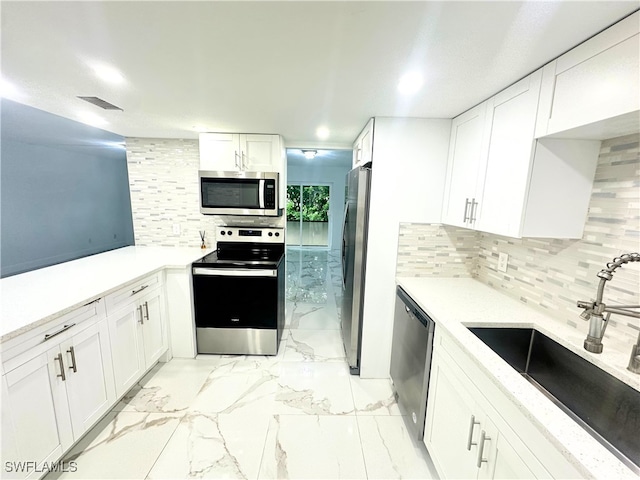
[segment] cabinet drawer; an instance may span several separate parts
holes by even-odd
[[[105,301],[107,314],[109,315],[115,312],[121,308],[134,302],[144,295],[160,287],[162,283],[161,272],[145,277],[135,282],[130,283],[118,290],[106,296]]]
[[[74,334],[79,330],[94,323],[104,317],[104,303],[101,298],[82,306],[24,334],[3,343],[1,355],[3,373],[11,370],[13,365],[19,364],[25,361],[22,357],[26,355],[37,355],[45,351],[53,345],[62,341]]]

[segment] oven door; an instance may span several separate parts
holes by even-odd
[[[210,268],[193,268],[193,275],[195,318],[196,328],[232,328],[277,329],[278,303],[278,269]]]

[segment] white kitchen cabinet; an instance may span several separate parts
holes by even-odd
[[[65,315],[43,335],[39,332],[27,334],[23,341],[3,353],[2,401],[3,405],[3,437],[9,439],[10,445],[3,442],[2,449],[3,463],[18,461],[54,462],[110,409],[116,401],[107,326],[103,306],[94,302]],[[10,477],[29,478],[25,473],[8,472]],[[38,474],[31,469],[32,477]]]
[[[485,160],[482,155],[482,146],[486,107],[486,101],[459,116],[453,119],[451,131],[443,207],[442,218],[443,223],[456,226],[470,228],[475,225],[478,202],[482,194]]]
[[[144,348],[141,329],[139,325],[141,314],[138,305],[130,305],[108,315],[109,330],[112,353],[116,393],[119,397],[128,391],[138,380],[143,374],[145,369]]]
[[[116,400],[116,396],[108,329],[106,318],[73,335],[71,339],[62,343],[60,351],[63,355],[66,369],[66,385],[71,421],[75,440],[79,438],[106,413],[108,412]]]
[[[450,151],[443,223],[511,237],[582,238],[601,143],[597,140],[545,139],[534,140],[543,71],[538,70],[493,97],[474,109],[454,119]],[[482,124],[482,134],[478,135],[478,124]]]
[[[201,133],[199,137],[200,159],[200,169],[216,171],[238,171],[283,172],[283,158],[281,137],[277,135],[221,133]]]
[[[42,462],[56,462],[74,442],[69,412],[67,392],[60,375],[64,368],[59,345],[55,345],[48,351],[39,350],[18,366],[7,372],[3,377],[3,388],[2,409],[8,412],[10,428],[14,443],[13,448],[6,448],[3,440],[2,451],[3,469],[7,462],[29,461]],[[36,478],[36,473],[29,476],[25,473],[9,472],[11,478]]]
[[[374,126],[374,118],[371,118],[367,123],[362,131],[357,138],[353,145],[353,158],[352,167],[354,168],[365,164],[372,161],[373,157],[373,148]]]
[[[582,133],[587,135],[583,138],[605,139],[638,131],[640,122],[640,13],[636,12],[548,64],[544,70],[544,83],[549,86],[541,100],[541,111],[537,137],[553,134],[560,137],[581,138]]]
[[[574,468],[515,404],[508,399],[479,367],[446,332],[436,329],[428,401],[424,442],[441,478],[515,479],[524,478],[579,478],[580,474]]]
[[[158,280],[158,276],[153,276],[123,288],[107,297],[107,312],[112,353],[116,392],[118,397],[126,393],[159,358],[168,348],[166,331],[162,289],[157,287],[146,290]]]
[[[498,429],[492,419],[497,413],[488,413],[484,404],[479,400],[483,396],[459,367],[442,355],[434,355],[432,365],[433,382],[430,386],[430,409],[427,413],[425,437],[424,441],[442,478],[508,479],[550,477],[537,461],[533,468],[539,472],[537,476],[520,456],[520,452],[529,453],[524,445],[519,445],[513,432],[506,426],[503,431]]]

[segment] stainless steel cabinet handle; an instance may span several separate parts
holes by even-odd
[[[469,433],[468,437],[467,446],[467,450],[470,451],[472,445],[477,445],[477,443],[473,442],[472,441],[473,436],[474,428],[475,425],[479,425],[481,423],[475,421],[475,417],[476,416],[472,415],[470,421]]]
[[[238,151],[234,151],[234,155],[235,163],[236,167],[240,170],[241,169],[240,160],[239,162],[240,155],[239,157]]]
[[[473,198],[471,204],[471,209],[469,221],[472,223],[476,221],[475,212],[476,214],[476,207],[478,206],[478,202],[475,201],[475,198]]]
[[[138,322],[141,324],[144,324],[144,320],[142,308],[142,305],[140,305],[137,307],[138,315],[139,313],[139,318]]]
[[[67,352],[68,353],[71,355],[72,364],[69,368],[73,370],[74,373],[77,373],[77,368],[75,355],[75,351],[73,346],[71,346]]]
[[[60,370],[61,373],[56,375],[57,377],[61,377],[63,382],[67,379],[66,378],[62,356],[62,354],[59,354],[53,359],[59,362]]]
[[[479,444],[479,448],[477,462],[477,467],[480,468],[483,462],[487,462],[488,460],[487,458],[483,458],[483,454],[485,442],[487,440],[491,440],[491,437],[487,436],[485,431],[483,430],[482,430],[480,439]]]
[[[146,300],[144,304],[145,312],[145,320],[148,321],[149,321],[149,316],[148,303]]]
[[[465,207],[464,214],[463,223],[466,223],[468,219],[468,208],[470,204],[469,199],[470,198],[466,198],[465,201]]]
[[[46,334],[44,337],[44,338],[43,342],[48,340],[60,334],[74,326],[75,326],[75,322],[74,324],[66,325],[63,326],[63,328],[56,332],[52,334]]]
[[[87,306],[92,304],[97,303],[102,299],[100,298],[98,298],[94,300],[83,305],[83,306]]]
[[[136,295],[138,293],[139,293],[147,288],[148,288],[149,285],[143,285],[142,287],[137,290],[133,290],[131,294],[131,296]]]
[[[245,161],[246,156],[244,152],[242,152],[241,161],[242,169],[247,169]]]

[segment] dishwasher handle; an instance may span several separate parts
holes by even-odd
[[[397,287],[397,295],[404,304],[404,307],[407,314],[412,320],[414,319],[420,322],[423,326],[428,327],[430,323],[435,323],[406,293],[401,287]]]

